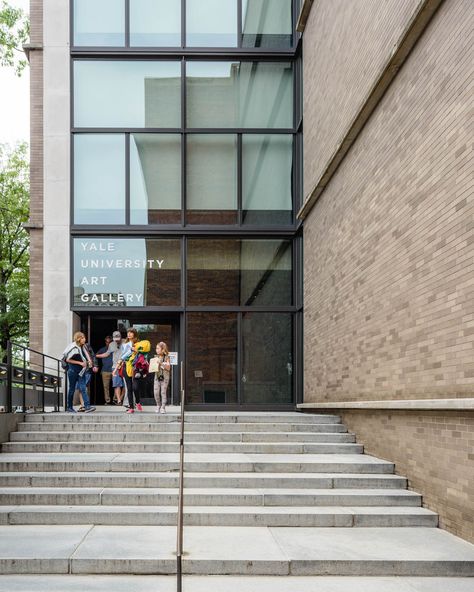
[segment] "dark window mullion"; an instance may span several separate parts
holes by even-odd
[[[186,0],[181,0],[181,47],[183,50],[186,46]]]
[[[242,151],[242,135],[240,132],[237,136],[237,196],[238,218],[238,225],[241,226],[243,222],[243,213],[242,209],[243,205],[243,174]]]
[[[130,48],[130,0],[125,0],[125,46],[126,48]]]
[[[130,226],[131,222],[130,203],[131,205],[130,192],[130,135],[128,132],[125,136],[125,195],[125,220],[126,226]]]
[[[186,63],[183,57],[181,64],[181,185],[181,197],[182,195],[181,204],[181,225],[184,227],[186,223],[187,191],[187,136],[185,132],[186,124],[186,111],[187,107],[186,94]],[[183,0],[182,4],[184,8],[184,0]]]
[[[242,47],[242,0],[237,0],[237,47],[240,48]]]

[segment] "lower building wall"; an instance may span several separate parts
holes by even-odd
[[[453,412],[437,411],[330,410],[340,415],[350,431],[356,434],[358,443],[363,444],[366,453],[395,463],[396,473],[407,477],[409,488],[423,495],[423,506],[438,513],[440,518],[439,527],[474,543],[474,411]]]

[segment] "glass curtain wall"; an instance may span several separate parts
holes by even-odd
[[[296,8],[289,0],[72,0],[72,86],[71,309],[81,314],[115,307],[142,314],[179,313],[188,403],[198,406],[290,407],[295,399],[300,335],[296,318],[301,308],[301,235],[295,215],[301,203],[299,58],[294,31]]]

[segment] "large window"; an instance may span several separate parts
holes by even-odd
[[[189,239],[187,253],[187,304],[194,306],[290,306],[292,302],[292,256],[291,241],[283,240],[244,240],[243,239]]]
[[[292,0],[183,0],[184,15],[181,14],[182,0],[73,0],[74,26],[73,44],[77,47],[85,46],[98,47],[235,47],[285,50],[292,47]],[[240,28],[238,20],[239,12],[241,16]]]
[[[120,134],[79,134],[74,136],[74,224],[99,224],[104,225],[125,224],[125,137]]]
[[[114,238],[100,237],[92,238],[75,238],[73,242],[74,258],[73,288],[74,292],[74,306],[80,307],[103,306],[108,307],[181,306],[181,241],[176,239]]]
[[[144,61],[80,60],[74,62],[74,126],[89,128],[176,128],[181,126],[181,67],[179,61]]]
[[[293,128],[293,68],[291,63],[283,62],[191,62],[187,63],[186,69],[187,75],[186,85],[187,93],[187,125],[191,128],[213,127],[230,128]]]
[[[188,135],[187,144],[187,223],[192,224],[236,224],[238,220],[237,203],[237,137],[232,135],[205,134],[197,135]]]
[[[181,220],[181,136],[169,134],[130,134],[130,224],[179,224]]]
[[[279,225],[291,224],[293,217],[293,201],[292,197],[293,189],[293,137],[288,135],[243,135],[242,143],[243,197],[243,224]]]
[[[122,0],[74,0],[74,25],[73,40],[75,46],[115,46],[119,47],[125,45],[125,12]]]
[[[140,47],[172,47],[181,46],[181,0],[130,0],[130,45]]]

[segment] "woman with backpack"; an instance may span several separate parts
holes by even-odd
[[[146,378],[149,369],[147,355],[151,348],[150,342],[146,340],[138,341],[138,331],[134,328],[130,328],[127,332],[127,342],[124,347],[124,351],[118,365],[118,369],[122,369],[122,373],[126,385],[129,408],[126,413],[130,414],[135,412],[134,398],[136,403],[136,410],[143,411],[140,401],[146,385]]]
[[[65,350],[63,354],[63,359],[67,366],[68,391],[66,412],[72,413],[76,413],[73,404],[74,395],[76,388],[80,391],[84,407],[84,411],[87,413],[95,411],[95,407],[91,406],[87,390],[87,383],[86,379],[90,364],[89,357],[84,348],[86,343],[86,336],[81,332],[74,333],[74,341]]]

